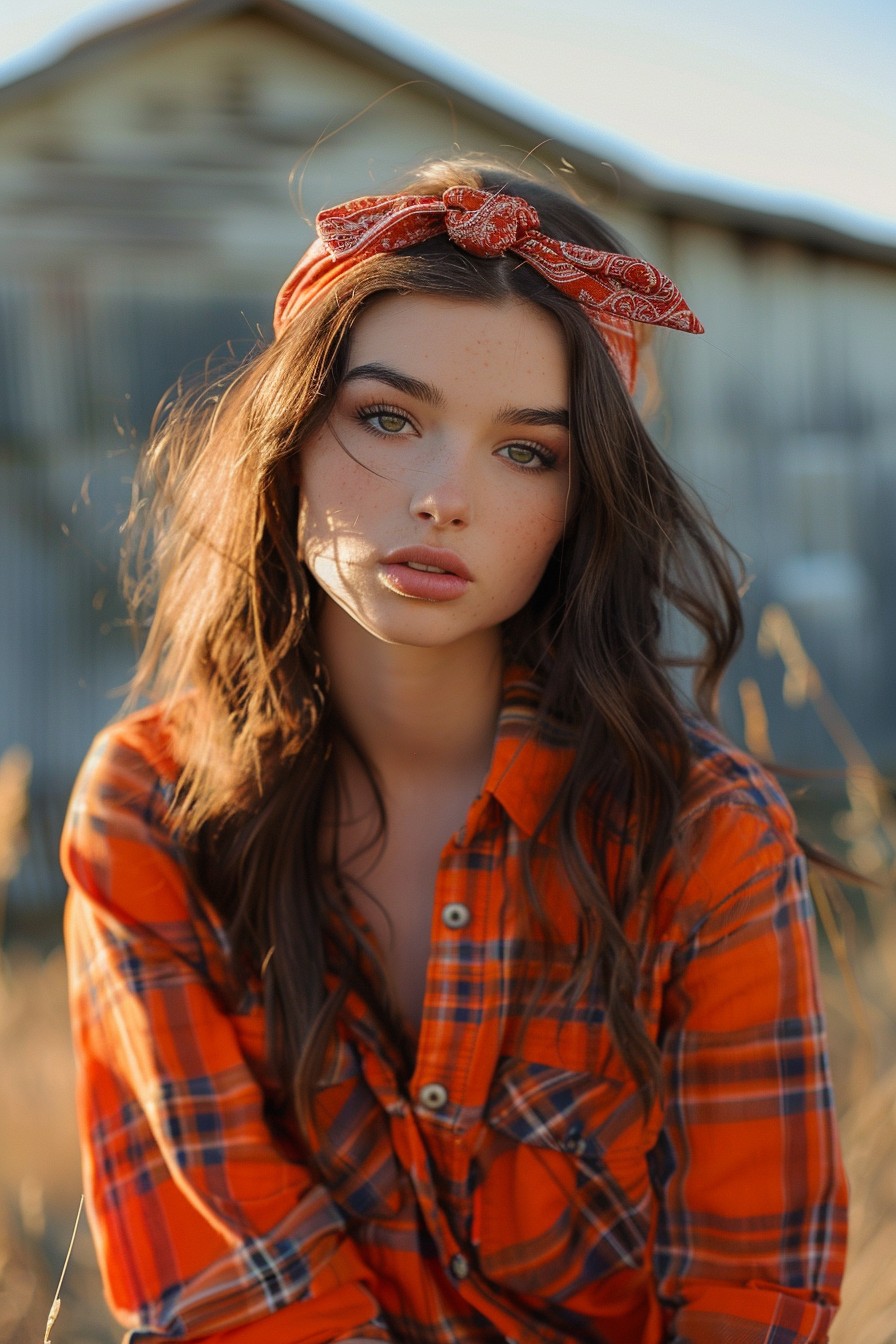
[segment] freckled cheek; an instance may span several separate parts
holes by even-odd
[[[376,514],[378,497],[383,493],[379,479],[350,460],[337,460],[325,464],[322,470],[315,470],[313,466],[305,472],[300,483],[300,495],[299,536],[325,535],[335,537],[342,533],[356,533],[369,517]]]
[[[541,517],[523,526],[517,525],[513,531],[504,533],[503,564],[509,580],[527,597],[539,582],[561,533],[561,529],[548,520]]]
[[[358,507],[376,484],[377,476],[359,460],[357,452],[341,441],[327,426],[317,438],[311,441],[300,454],[298,475],[300,494],[312,501],[326,501],[328,513],[352,507]],[[318,516],[325,511],[322,507],[314,507]]]
[[[567,521],[567,499],[565,494],[548,501],[538,513],[530,518],[528,525],[523,529],[521,538],[522,544],[530,549],[537,548],[549,554],[562,537]]]

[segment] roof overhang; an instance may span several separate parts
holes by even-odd
[[[184,0],[160,7],[146,0],[126,0],[102,13],[118,16],[113,23],[89,31],[83,18],[0,72],[0,111],[87,74],[153,40],[169,38],[205,22],[245,13],[259,14],[375,68],[397,84],[412,82],[430,84],[471,116],[490,123],[515,143],[538,147],[538,156],[547,161],[567,160],[622,204],[640,207],[658,216],[719,226],[751,237],[781,239],[818,252],[850,256],[891,266],[896,265],[896,222],[849,210],[818,198],[785,193],[686,169],[647,152],[630,141],[536,99],[415,37],[404,29],[347,0]]]

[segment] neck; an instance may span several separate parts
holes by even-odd
[[[480,631],[449,647],[426,648],[387,644],[368,633],[334,603],[325,600],[318,627],[334,703],[347,730],[383,781],[412,781],[416,778],[473,775],[483,779],[490,763],[501,696],[502,668],[500,630]]]

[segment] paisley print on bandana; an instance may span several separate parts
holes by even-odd
[[[659,325],[698,334],[704,329],[673,282],[661,271],[641,259],[554,239],[540,231],[540,219],[534,207],[519,197],[456,186],[437,196],[392,195],[362,197],[321,212],[317,219],[318,236],[281,288],[275,305],[274,328],[278,337],[298,313],[311,305],[351,267],[370,256],[403,250],[445,231],[454,244],[473,255],[488,258],[511,252],[520,256],[555,288],[580,304],[603,341],[629,393],[634,391],[637,374],[637,344],[633,323]]]

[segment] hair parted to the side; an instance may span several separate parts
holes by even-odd
[[[334,857],[319,850],[323,809],[338,812],[338,789],[330,759],[337,723],[314,630],[315,588],[297,553],[297,462],[304,441],[325,422],[338,388],[353,324],[384,293],[447,295],[478,300],[527,299],[552,313],[565,334],[571,367],[572,513],[566,533],[532,601],[505,629],[508,656],[530,667],[541,688],[541,715],[574,725],[579,750],[551,810],[567,872],[581,909],[581,948],[569,995],[597,984],[616,1042],[648,1098],[658,1083],[658,1057],[636,1010],[637,953],[622,927],[639,909],[671,844],[690,762],[683,710],[662,645],[664,611],[675,607],[702,635],[702,650],[693,658],[695,703],[712,718],[720,678],[741,637],[740,607],[727,544],[654,447],[597,333],[580,308],[513,256],[477,259],[440,236],[396,254],[368,258],[240,369],[162,407],[137,477],[128,544],[131,610],[149,628],[132,693],[166,700],[181,777],[172,817],[193,858],[194,878],[230,929],[235,973],[263,976],[272,1064],[305,1125],[340,1007],[350,989],[360,992],[395,1040],[401,1036],[382,972],[347,907]],[[460,160],[430,165],[409,184],[410,192],[438,192],[457,184],[518,195],[536,206],[544,233],[610,252],[626,250],[594,213],[562,192],[513,172]],[[609,826],[626,837],[625,862],[610,871],[602,863],[601,833]],[[550,931],[530,877],[527,893],[535,920]],[[594,819],[591,838],[582,835],[583,799]],[[339,966],[338,985],[325,981],[327,966]]]

